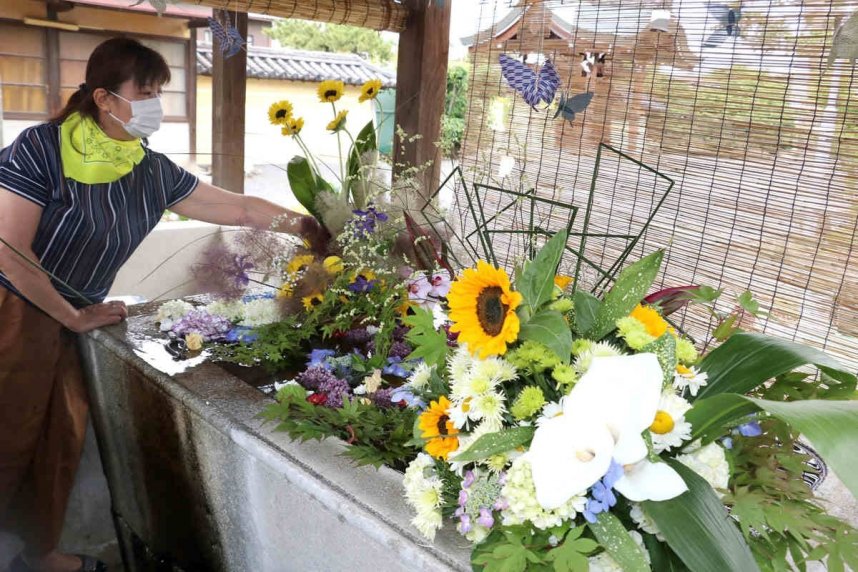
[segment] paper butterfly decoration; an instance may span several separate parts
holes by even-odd
[[[723,42],[728,37],[738,37],[740,31],[738,22],[741,17],[741,12],[739,8],[732,8],[725,4],[715,4],[709,3],[708,6],[709,13],[719,22],[720,27],[711,34],[703,43],[703,47],[710,48],[716,47]]]
[[[560,84],[560,78],[552,62],[547,58],[537,74],[524,63],[504,54],[500,54],[499,59],[503,76],[511,87],[516,90],[531,107],[535,108],[541,102],[549,104],[553,101],[556,91]]]
[[[209,27],[213,36],[218,42],[225,59],[232,57],[240,51],[246,42],[238,31],[231,23],[227,13],[225,26],[212,17],[208,18]]]
[[[582,70],[581,77],[589,76],[595,69],[597,77],[604,77],[604,68],[608,54],[604,52],[588,52],[590,51],[578,54],[582,56],[581,66]]]
[[[583,112],[590,103],[594,95],[592,92],[587,92],[568,97],[564,94],[561,94],[560,101],[556,112],[554,118],[561,116],[568,121],[572,121],[577,113]]]

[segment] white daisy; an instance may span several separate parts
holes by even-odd
[[[686,400],[676,395],[672,389],[666,389],[662,393],[655,419],[650,428],[654,452],[659,453],[669,450],[674,447],[680,447],[684,441],[691,440],[691,424],[684,419],[684,414],[692,407]]]
[[[414,369],[408,382],[411,388],[415,390],[419,390],[425,388],[429,381],[433,370],[434,370],[435,366],[429,366],[424,362],[420,362]]]
[[[682,392],[687,387],[692,396],[696,396],[701,386],[707,386],[708,374],[704,372],[700,372],[697,368],[693,366],[689,368],[679,364],[676,369],[674,376],[673,386]]]

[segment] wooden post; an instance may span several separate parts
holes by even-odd
[[[394,140],[395,150],[395,162],[400,168],[419,166],[431,160],[434,164],[421,175],[421,195],[426,199],[435,191],[439,182],[442,156],[436,145],[440,138],[440,127],[445,101],[450,22],[452,0],[404,0],[410,11],[407,28],[400,34],[398,53],[395,123],[403,129],[408,136],[420,135],[422,138],[403,147],[398,137]]]
[[[245,118],[246,90],[246,51],[242,50],[225,61],[218,43],[215,39],[213,49],[212,88],[213,92],[212,113],[212,184],[240,194],[244,192]],[[216,10],[214,17],[223,22],[226,18],[235,19],[234,24],[243,38],[247,38],[248,18],[246,13],[235,13]]]

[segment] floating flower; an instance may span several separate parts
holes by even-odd
[[[324,103],[333,103],[339,100],[344,93],[345,88],[343,81],[337,80],[327,80],[320,83],[317,89],[317,93],[320,101]]]
[[[457,430],[450,419],[448,412],[451,403],[445,396],[441,396],[437,401],[432,401],[429,407],[419,418],[418,426],[421,431],[421,437],[429,440],[426,444],[426,450],[432,457],[446,460],[449,454],[457,450],[458,446]]]
[[[696,396],[700,388],[707,385],[708,377],[707,373],[698,371],[695,367],[689,367],[679,364],[676,368],[676,372],[674,376],[673,387],[681,391],[687,388],[692,396]]]
[[[277,322],[282,319],[281,308],[274,298],[260,298],[244,304],[244,316],[239,325],[250,327],[257,327]]]
[[[518,336],[520,323],[515,311],[522,301],[522,295],[511,290],[509,277],[504,270],[498,269],[483,261],[479,261],[476,269],[466,269],[458,279],[452,283],[447,297],[450,310],[449,318],[453,323],[450,331],[458,334],[461,341],[467,343],[473,352],[481,357],[506,353],[507,344],[514,342]]]
[[[287,124],[287,120],[292,116],[293,106],[288,100],[282,100],[272,104],[269,108],[268,114],[270,123],[273,125],[280,125],[284,126]]]
[[[178,336],[184,336],[190,333],[197,333],[201,335],[206,342],[223,340],[232,326],[229,320],[220,316],[215,316],[203,310],[195,310],[189,312],[185,316],[174,322],[171,331]]]
[[[378,79],[373,79],[364,83],[361,88],[361,94],[357,100],[361,103],[368,100],[375,99],[382,88],[382,82]]]
[[[680,495],[687,487],[676,471],[664,463],[653,463],[647,460],[648,449],[641,433],[651,425],[659,405],[663,376],[655,354],[639,354],[631,356],[594,358],[588,371],[562,401],[563,414],[539,424],[527,455],[531,464],[537,500],[546,510],[559,507],[576,495],[581,495],[606,474],[613,460],[624,466],[625,473],[613,487],[631,501],[664,500]]]
[[[316,293],[302,297],[302,304],[305,310],[310,311],[317,306],[323,302],[324,298],[323,293]]]
[[[337,132],[343,129],[345,125],[348,112],[348,110],[343,110],[338,112],[334,119],[329,122],[326,127],[327,131]]]
[[[656,453],[660,453],[682,445],[684,441],[691,440],[691,424],[684,419],[684,414],[692,407],[687,401],[675,394],[673,390],[668,387],[662,394],[654,420],[650,427],[653,448]]]
[[[202,349],[203,344],[204,340],[202,335],[197,332],[192,332],[185,335],[185,343],[188,350],[193,351],[198,351]]]
[[[174,300],[163,303],[158,309],[156,317],[156,321],[160,323],[160,329],[163,331],[169,331],[172,327],[175,321],[182,318],[194,309],[194,306],[185,301],[179,300]]]
[[[285,121],[281,130],[282,135],[287,136],[294,136],[299,134],[303,128],[304,124],[304,119],[300,117],[297,118],[293,117],[288,117]]]

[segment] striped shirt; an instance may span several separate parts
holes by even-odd
[[[115,182],[89,185],[63,177],[60,153],[59,124],[45,123],[27,129],[9,146],[0,151],[0,186],[38,205],[43,209],[32,248],[44,268],[94,303],[101,302],[106,296],[119,269],[159,221],[164,211],[190,195],[197,185],[198,179],[162,154],[146,149],[144,158],[132,171]],[[53,281],[54,288],[76,307],[86,306],[86,302],[60,283]],[[0,271],[0,285],[21,296],[4,274]]]

